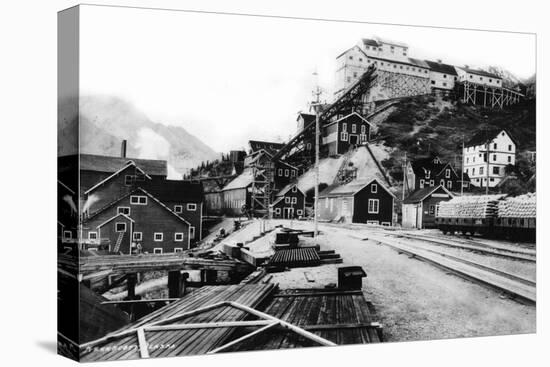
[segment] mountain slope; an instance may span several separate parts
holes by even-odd
[[[82,153],[109,155],[120,155],[120,143],[124,139],[128,140],[127,157],[158,159],[167,159],[170,178],[179,178],[191,168],[196,166],[203,161],[217,159],[219,154],[181,127],[164,125],[153,121],[134,106],[121,98],[109,96],[92,96],[80,97],[80,145]],[[77,122],[75,118],[60,116],[60,120],[66,131]],[[60,136],[64,136],[61,131]]]

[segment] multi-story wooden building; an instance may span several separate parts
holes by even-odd
[[[319,203],[318,216],[320,220],[331,221],[339,221],[355,223],[379,224],[390,227],[393,223],[394,211],[394,203],[395,195],[378,179],[374,179],[369,181],[353,181],[344,185],[332,185],[328,187],[319,194]]]
[[[352,113],[328,124],[324,126],[322,134],[321,151],[329,156],[332,156],[346,153],[350,147],[354,147],[366,144],[370,138],[371,124],[357,112],[352,112]]]
[[[128,193],[124,194],[85,219],[82,225],[82,231],[83,241],[90,243],[96,242],[107,245],[110,252],[127,254],[138,252],[144,252],[157,254],[182,251],[190,248],[191,242],[191,224],[164,204],[142,188],[138,188]]]
[[[469,176],[472,184],[478,187],[486,187],[488,182],[488,187],[494,187],[505,177],[507,165],[515,165],[516,146],[516,142],[509,132],[503,129],[489,131],[483,130],[475,134],[468,142],[465,146],[463,153],[463,164],[465,171]]]
[[[430,80],[430,86],[432,90],[452,91],[455,87],[455,83],[458,79],[458,75],[456,70],[453,65],[446,64],[441,61],[443,60],[432,61],[426,60],[430,70],[429,74]]]
[[[305,216],[305,194],[300,190],[298,188],[296,184],[293,183],[286,186],[275,195],[275,200],[271,205],[273,218],[285,218],[283,219],[299,218]]]
[[[171,210],[183,218],[190,223],[190,239],[191,245],[202,239],[202,228],[203,206],[204,198],[202,184],[199,182],[195,182],[176,180],[151,180],[145,182],[141,187],[164,204]]]
[[[376,81],[365,98],[365,102],[370,102],[401,97],[430,93],[430,68],[425,61],[409,57],[408,45],[398,42],[390,41],[378,38],[360,40],[356,45],[336,57],[337,63],[335,96],[339,96],[363,74],[370,65],[375,65],[377,69],[377,77]]]
[[[461,174],[456,172],[452,165],[447,162],[443,162],[436,154],[431,156],[417,159],[413,161],[408,161],[406,167],[406,180],[405,185],[406,189],[409,194],[417,190],[429,187],[434,187],[441,185],[451,191],[460,191],[461,183],[465,188],[469,187],[469,178],[467,174],[464,175],[464,182]]]

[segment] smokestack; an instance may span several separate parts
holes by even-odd
[[[126,158],[127,142],[127,140],[122,140],[121,147],[121,158]]]

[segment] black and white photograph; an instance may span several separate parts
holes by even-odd
[[[76,61],[77,69],[59,76],[58,137],[58,284],[60,316],[58,335],[59,353],[84,362],[213,354],[230,352],[413,341],[534,333],[536,329],[536,51],[534,34],[450,29],[193,12],[81,5],[59,12],[60,65]]]
[[[308,365],[318,367],[340,365],[503,366],[542,365],[548,339],[545,211],[546,152],[545,67],[547,24],[543,7],[530,0],[518,3],[492,1],[445,3],[427,0],[382,2],[343,0],[338,2],[222,0],[99,0],[90,4],[58,0],[7,5],[2,13],[4,122],[2,150],[3,162],[3,294],[2,357],[5,365],[33,364],[63,366],[77,362],[124,366],[147,365],[255,366]]]

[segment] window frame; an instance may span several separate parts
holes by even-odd
[[[122,232],[127,232],[127,223],[125,222],[115,222],[115,232],[119,233]],[[124,230],[119,230],[118,227],[119,225],[123,225],[124,226]]]
[[[378,191],[378,185],[376,183],[372,183],[374,184],[371,184],[371,193],[377,193]]]
[[[175,232],[174,235],[174,241],[177,242],[183,242],[184,240],[184,233],[182,232]],[[179,240],[178,237],[180,234],[181,238]]]
[[[135,241],[142,241],[143,239],[143,232],[134,231],[132,235],[132,240]],[[140,237],[138,238],[135,237]]]
[[[117,207],[117,214],[119,214],[128,215],[129,216],[131,212],[131,208],[129,207],[124,206],[121,206]],[[127,213],[121,211],[121,209],[127,209]]]
[[[186,208],[187,211],[196,211],[197,209],[197,204],[195,203],[187,203]]]
[[[153,237],[154,242],[163,242],[163,232],[154,232]],[[160,239],[157,239],[157,235],[160,235]]]
[[[98,232],[96,231],[91,231],[89,232],[88,233],[88,240],[97,240],[98,238]],[[95,234],[95,238],[91,238],[92,233],[94,236]]]
[[[179,214],[183,212],[183,205],[176,204],[173,209],[174,213]]]
[[[189,233],[190,231],[190,239],[195,239],[196,235],[196,230],[194,226],[190,226]]]
[[[153,254],[163,254],[163,248],[160,248],[156,247],[158,248],[153,248]]]
[[[379,199],[370,199],[369,197],[368,201],[368,205],[367,208],[368,214],[379,214]],[[372,204],[372,210],[371,207],[371,202]]]

